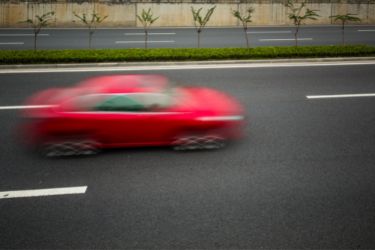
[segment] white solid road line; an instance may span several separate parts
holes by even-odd
[[[371,29],[373,30],[358,30],[358,32],[375,32],[375,29]]]
[[[134,44],[145,43],[145,41],[117,41],[114,43],[119,44]],[[172,40],[168,40],[164,41],[147,41],[147,43],[173,43],[176,41]]]
[[[48,189],[42,189],[24,190],[10,191],[6,191],[0,192],[0,199],[18,198],[25,197],[29,197],[50,196],[59,195],[78,194],[82,194],[86,193],[87,187],[88,186],[78,186],[76,187],[52,188]]]
[[[282,38],[278,39],[259,39],[259,41],[293,41],[296,39],[292,38],[287,38],[283,39]],[[308,41],[306,40],[310,41],[314,39],[310,38],[299,38],[296,40],[301,41]]]
[[[311,95],[305,97],[308,99],[321,99],[338,98],[349,98],[366,97],[375,97],[375,93],[366,93],[362,94],[348,94],[330,95]]]
[[[30,109],[47,108],[55,106],[53,105],[23,105],[21,106],[0,106],[0,110],[7,110],[24,109]]]
[[[196,64],[195,63],[182,65],[170,65],[168,62],[163,65],[138,65],[140,66],[124,65],[112,66],[109,62],[109,64],[104,63],[100,65],[91,67],[78,67],[80,66],[61,68],[47,68],[21,69],[23,68],[15,69],[0,69],[0,74],[11,74],[34,73],[43,73],[66,72],[112,72],[143,71],[156,70],[154,71],[173,70],[187,70],[222,69],[258,68],[288,67],[300,67],[343,66],[366,65],[375,65],[375,61],[371,60],[364,60],[362,61],[350,61],[318,62],[288,62],[256,63],[240,63]]]
[[[160,33],[150,32],[152,33],[148,33],[148,35],[175,35],[177,34],[173,32],[167,33]],[[125,33],[125,35],[132,36],[142,36],[146,34],[142,33]]]
[[[0,45],[22,45],[25,43],[23,42],[0,42]]]

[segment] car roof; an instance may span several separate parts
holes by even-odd
[[[106,76],[102,76],[98,77],[90,78],[78,84],[77,87],[83,89],[88,90],[92,93],[114,94],[119,93],[152,92],[161,92],[165,90],[169,85],[169,81],[165,76],[159,75],[110,75]]]

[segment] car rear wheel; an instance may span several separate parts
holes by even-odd
[[[99,151],[98,143],[95,142],[91,140],[82,140],[77,141],[69,141],[49,142],[44,144],[42,148],[42,154],[47,157],[60,157],[64,156],[87,155],[92,155],[98,153]]]
[[[173,142],[173,146],[174,150],[181,151],[189,150],[208,149],[206,150],[219,149],[225,147],[226,143],[226,139],[222,137],[217,135],[191,135],[189,136],[182,136],[178,138]]]

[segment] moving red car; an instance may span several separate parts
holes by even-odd
[[[202,149],[214,149],[223,147],[227,141],[241,138],[244,124],[243,110],[240,104],[233,98],[223,93],[213,89],[201,87],[179,87],[171,85],[166,77],[158,75],[115,75],[111,76],[103,76],[89,79],[72,88],[50,89],[37,93],[28,100],[26,105],[41,105],[41,108],[29,109],[24,111],[24,115],[29,118],[23,127],[27,141],[43,149],[42,152],[47,156],[54,156],[84,154],[92,154],[103,148],[146,146],[172,146],[177,150]]]

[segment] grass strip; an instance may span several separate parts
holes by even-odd
[[[4,50],[0,51],[0,64],[31,64],[54,63],[88,63],[111,62],[132,62],[165,61],[187,61],[192,60],[196,61],[213,60],[228,60],[251,59],[301,58],[338,57],[375,56],[375,47],[364,45],[348,45],[346,46],[311,46],[289,47],[267,47],[245,48],[176,48],[170,49],[166,48],[154,49],[113,49],[69,50]]]

